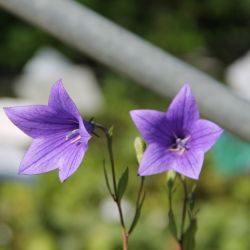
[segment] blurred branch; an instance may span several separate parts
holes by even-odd
[[[199,103],[203,115],[210,119],[215,121],[225,128],[242,138],[250,142],[250,104],[240,98],[217,81],[205,74],[135,35],[102,17],[96,13],[76,2],[71,0],[0,0],[0,7],[1,7],[13,13],[45,30],[55,37],[104,64],[128,76],[135,81],[165,96],[173,97],[184,82],[189,82],[193,89]]]

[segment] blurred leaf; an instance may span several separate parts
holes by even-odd
[[[169,221],[169,229],[171,233],[176,240],[178,240],[177,229],[176,223],[174,215],[172,208],[170,208],[169,211],[168,215]]]
[[[136,209],[135,215],[129,230],[129,233],[130,235],[136,226],[141,214],[141,210],[145,199],[145,192],[142,197],[141,201],[139,205]]]
[[[189,208],[192,213],[195,207],[195,192],[193,191],[189,193],[188,198],[188,208]]]
[[[195,237],[197,230],[197,221],[195,218],[190,221],[190,225],[189,226],[184,234],[184,250],[194,250],[195,248]]]
[[[120,200],[121,200],[122,197],[126,189],[128,182],[129,175],[129,171],[128,167],[127,167],[120,178],[118,184],[117,197],[118,195],[117,199]]]

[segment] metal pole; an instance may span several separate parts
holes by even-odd
[[[80,4],[74,1],[70,0],[0,0],[0,6],[31,23],[43,29],[55,37],[113,69],[126,75],[135,81],[167,97],[173,97],[184,83],[188,82],[192,87],[201,109],[202,114],[206,117],[220,124],[221,126],[237,135],[245,140],[250,142],[250,104],[214,79],[144,40],[115,24]]]

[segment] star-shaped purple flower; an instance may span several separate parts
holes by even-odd
[[[55,169],[59,169],[59,177],[62,183],[64,181],[76,171],[79,166],[88,147],[88,142],[91,137],[91,132],[92,128],[90,123],[82,119],[79,111],[64,88],[61,79],[53,85],[49,98],[48,105],[37,105],[17,107],[10,107],[4,108],[4,110],[11,121],[26,134],[33,138],[33,141],[22,161],[20,165],[19,174],[25,174],[29,175],[42,173],[54,170]]]
[[[160,173],[171,169],[183,175],[194,179],[198,179],[202,166],[204,158],[204,154],[213,146],[224,130],[217,125],[210,121],[199,118],[199,114],[196,102],[192,93],[189,85],[185,84],[171,103],[167,112],[163,112],[152,110],[134,110],[130,112],[133,121],[147,143],[149,144],[144,154],[139,167],[139,175],[144,176]]]

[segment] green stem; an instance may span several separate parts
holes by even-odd
[[[142,193],[145,179],[144,175],[143,177],[142,175],[141,180],[138,192],[136,203],[136,208],[133,220],[132,221],[131,225],[128,232],[129,236],[132,233],[135,227],[138,214],[136,213],[138,213],[138,209],[140,210],[145,197],[145,193],[144,192],[144,197]]]
[[[112,140],[112,136],[110,136],[108,129],[101,125],[102,124],[93,123],[93,125],[101,130],[105,134],[107,142],[108,152],[110,160],[111,165],[111,169],[113,186],[114,194],[113,198],[117,206],[119,214],[120,222],[122,228],[123,242],[123,250],[127,250],[128,248],[128,241],[129,235],[126,228],[123,216],[123,214],[120,200],[118,198],[117,183],[116,179],[115,166],[113,153]]]
[[[182,176],[180,176],[180,179],[183,186],[184,194],[183,203],[182,216],[181,225],[180,238],[179,242],[181,247],[181,250],[184,250],[184,233],[185,225],[187,210],[188,191],[187,186],[185,179],[182,178]]]
[[[142,192],[144,184],[145,178],[146,177],[142,176],[141,179],[140,185],[137,198],[136,202],[136,206],[137,208],[140,204]]]

